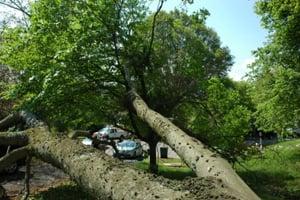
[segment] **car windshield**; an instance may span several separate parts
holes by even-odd
[[[129,148],[127,147],[134,148],[136,146],[135,142],[131,141],[124,141],[120,143],[119,142],[118,146],[122,147],[126,147]]]
[[[107,133],[109,130],[109,128],[107,127],[103,128],[98,132],[104,133]]]

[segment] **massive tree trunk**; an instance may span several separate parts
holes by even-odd
[[[181,182],[167,181],[161,178],[157,179],[152,176],[131,167],[106,155],[100,151],[82,146],[80,142],[75,141],[63,136],[52,136],[44,124],[35,120],[30,120],[33,116],[26,114],[22,115],[30,125],[37,128],[28,129],[17,134],[15,140],[11,140],[13,133],[0,133],[0,138],[8,143],[17,140],[19,143],[28,144],[24,149],[31,154],[62,169],[83,188],[94,196],[99,199],[155,199],[159,198],[166,199],[246,199],[252,200],[259,199],[256,195],[240,178],[226,161],[211,151],[204,145],[200,142],[186,134],[158,113],[148,108],[142,99],[137,94],[132,93],[131,98],[133,106],[138,116],[142,119],[168,144],[176,151],[179,155],[196,173],[200,177],[207,177],[190,181],[186,180]],[[4,124],[1,120],[0,127],[0,132]],[[7,161],[11,159],[3,159]]]
[[[129,199],[127,200],[140,199],[147,200],[154,199],[237,199],[231,196],[226,187],[222,186],[217,180],[209,179],[198,179],[190,181],[175,182],[154,176],[133,168],[127,164],[112,158],[100,151],[96,149],[84,146],[79,142],[63,136],[60,137],[51,135],[45,127],[36,127],[38,128],[29,129],[23,132],[23,136],[27,138],[29,144],[25,147],[29,153],[63,170],[84,189],[97,199]],[[12,133],[2,132],[0,136],[4,138]],[[194,187],[190,186],[193,182]]]
[[[149,125],[162,139],[165,142],[170,146],[199,177],[215,177],[222,180],[229,188],[231,188],[235,195],[240,197],[242,199],[248,199],[255,200],[259,198],[247,185],[236,173],[228,162],[217,154],[208,149],[208,147],[196,139],[187,135],[187,134],[177,127],[169,120],[158,113],[150,109],[140,96],[133,91],[129,95],[130,100],[134,109],[139,117]]]

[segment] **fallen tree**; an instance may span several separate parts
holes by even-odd
[[[3,200],[7,199],[6,193],[4,188],[0,185],[0,199]]]
[[[176,126],[169,120],[153,110],[149,108],[142,98],[133,90],[129,94],[130,101],[138,117],[147,123],[162,139],[166,143],[170,146],[199,177],[214,177],[222,180],[234,193],[234,194],[242,199],[249,199],[254,200],[259,198],[248,186],[236,173],[228,162],[219,155],[211,150],[204,144],[200,141],[188,135]]]
[[[80,145],[80,143],[65,136],[53,136],[44,125],[36,128],[28,129],[18,134],[23,136],[26,146],[21,148],[26,150],[30,154],[44,161],[48,162],[64,171],[85,190],[98,199],[189,199],[237,199],[229,193],[228,188],[216,179],[198,179],[191,181],[188,180],[178,183],[163,179],[133,168],[126,164],[112,158],[100,151]],[[12,132],[0,132],[0,138],[11,137]],[[8,159],[1,159],[0,162],[1,164]],[[190,184],[191,182],[196,183],[193,188]],[[20,156],[21,158],[24,154],[24,150]],[[14,154],[19,153],[15,149]]]

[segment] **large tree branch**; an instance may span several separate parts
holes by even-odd
[[[11,114],[6,117],[0,121],[0,131],[4,131],[13,126],[17,125],[17,124],[22,122],[22,118],[19,113],[13,113],[15,114]]]
[[[0,145],[4,145],[8,146],[9,145],[24,146],[28,144],[28,138],[25,132],[0,132]]]
[[[4,170],[7,166],[8,167],[19,160],[26,157],[28,153],[27,147],[24,147],[13,150],[4,156],[0,158],[0,172]]]
[[[160,0],[159,3],[158,7],[153,17],[152,25],[151,34],[150,41],[146,57],[146,61],[148,65],[150,62],[150,58],[152,50],[152,48],[154,40],[155,33],[156,23],[157,17],[163,6],[164,2],[164,0]]]
[[[0,162],[2,168],[15,161],[27,155],[28,152],[33,155],[62,169],[75,181],[97,199],[143,199],[147,200],[160,198],[161,199],[219,199],[225,196],[230,197],[231,189],[226,186],[221,187],[218,183],[218,181],[212,182],[206,179],[201,179],[193,180],[193,182],[198,181],[205,192],[200,191],[195,193],[198,189],[188,187],[191,183],[183,181],[178,183],[172,183],[172,181],[166,181],[161,178],[157,179],[152,176],[131,167],[124,163],[110,157],[104,153],[95,149],[86,147],[77,142],[66,137],[53,136],[45,126],[41,126],[42,123],[31,116],[30,125],[34,121],[38,127],[27,130],[23,133],[27,135],[29,143],[26,147],[13,151],[5,157],[1,158],[3,162]],[[175,184],[179,186],[174,187]]]
[[[0,2],[0,4],[1,4],[10,8],[21,12],[27,16],[27,17],[31,17],[30,13],[27,12],[24,7],[19,4],[15,3],[17,2],[11,1],[10,0],[11,4],[4,2]]]
[[[130,166],[108,156],[104,153],[95,149],[86,147],[77,143],[77,142],[66,137],[54,137],[49,134],[47,129],[40,127],[26,131],[30,139],[29,147],[32,153],[39,158],[54,165],[64,170],[75,181],[97,199],[134,199],[136,200],[141,199],[145,200],[154,199],[214,199],[217,197],[228,196],[225,188],[220,187],[215,183],[211,185],[207,185],[207,180],[203,179],[198,180],[205,192],[194,193],[192,188],[184,187],[183,182],[173,184],[171,180],[167,181],[162,178],[156,179],[151,175],[136,169],[131,168]],[[180,184],[175,188],[170,185]]]
[[[207,148],[207,146],[202,143],[194,138],[191,137],[177,127],[169,120],[158,113],[150,109],[144,101],[132,90],[129,97],[136,112],[139,117],[144,121],[172,148],[199,177],[216,177],[222,180],[232,190],[234,194],[242,199],[252,199],[254,200],[259,198],[244,182],[235,172],[227,161],[218,155]]]

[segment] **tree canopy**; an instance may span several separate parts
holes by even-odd
[[[269,39],[265,46],[254,52],[257,59],[252,66],[251,76],[254,83],[253,94],[253,98],[256,104],[257,112],[256,111],[257,124],[259,128],[268,131],[274,130],[278,133],[286,134],[288,128],[292,128],[299,127],[300,107],[299,101],[300,95],[299,81],[300,75],[300,65],[299,42],[300,8],[299,1],[295,0],[280,1],[278,0],[262,0],[257,3],[256,7],[257,13],[261,16],[262,24],[269,32]]]
[[[21,72],[20,81],[11,92],[12,97],[19,99],[21,105],[38,112],[50,121],[57,119],[66,123],[76,124],[89,122],[93,119],[107,118],[111,121],[117,120],[124,116],[120,110],[124,110],[122,99],[125,93],[126,83],[124,71],[121,66],[126,65],[129,70],[132,81],[141,94],[149,96],[147,100],[152,107],[171,117],[172,110],[182,102],[190,97],[200,97],[205,90],[209,79],[214,76],[224,77],[228,68],[232,63],[228,48],[221,47],[221,43],[216,33],[205,25],[206,12],[200,11],[191,15],[179,10],[168,13],[162,12],[158,14],[156,24],[152,24],[155,13],[150,14],[143,1],[102,1],[96,2],[52,1],[42,0],[31,4],[29,23],[29,28],[19,27],[6,29],[3,35],[4,39],[1,45],[1,62]],[[153,36],[155,40],[151,37],[153,25],[157,26]],[[153,43],[150,47],[151,39]]]

